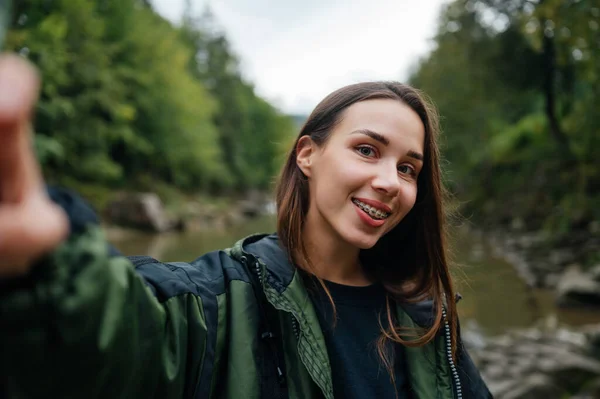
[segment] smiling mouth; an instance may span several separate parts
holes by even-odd
[[[387,212],[381,210],[353,198],[351,201],[372,218],[376,220],[384,220],[388,218],[391,214]]]

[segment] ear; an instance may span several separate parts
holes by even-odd
[[[313,159],[316,152],[316,145],[309,135],[305,135],[300,138],[296,146],[296,161],[297,165],[301,170],[306,177],[311,177],[311,168],[313,163]]]

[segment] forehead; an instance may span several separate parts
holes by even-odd
[[[356,103],[347,108],[343,114],[340,122],[334,130],[342,133],[349,134],[356,130],[365,129],[371,130],[384,136],[393,144],[396,142],[402,142],[416,148],[410,148],[416,150],[423,150],[425,133],[423,124],[418,114],[407,105],[398,100],[390,99],[375,99]]]

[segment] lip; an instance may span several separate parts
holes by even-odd
[[[366,204],[381,210],[387,213],[392,213],[392,209],[388,206],[381,202],[374,200],[365,198],[355,197],[354,196],[355,199],[360,201]]]
[[[380,220],[376,220],[367,215],[364,211],[359,208],[356,204],[352,203],[360,219],[369,226],[374,228],[381,227],[387,221],[384,219]]]

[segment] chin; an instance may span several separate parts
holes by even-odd
[[[373,247],[378,241],[380,237],[376,235],[371,235],[359,232],[355,234],[349,235],[344,236],[344,239],[353,246],[362,250],[369,249]]]

